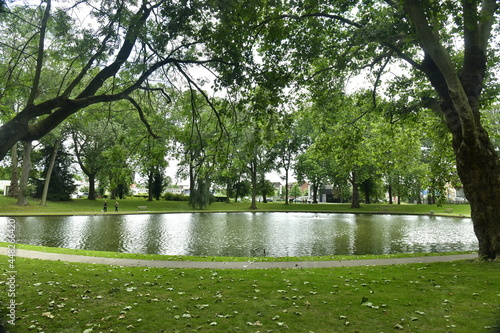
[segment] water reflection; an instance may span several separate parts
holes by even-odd
[[[219,213],[87,216],[49,217],[16,217],[16,238],[19,243],[68,248],[136,253],[179,255],[254,256],[299,256],[322,255],[384,254],[407,252],[436,252],[466,250],[477,250],[478,246],[471,220],[467,218],[455,218],[420,216],[405,216],[349,214],[287,213],[259,213]],[[0,230],[6,230],[8,218],[1,217]],[[0,241],[6,241],[6,231],[0,234]]]

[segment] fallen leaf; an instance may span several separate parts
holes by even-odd
[[[46,317],[50,319],[53,319],[54,317],[55,316],[50,313],[52,312],[45,312],[41,314],[43,315],[41,316]]]

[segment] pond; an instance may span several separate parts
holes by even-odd
[[[471,219],[433,216],[346,214],[322,213],[198,213],[119,215],[26,217],[15,217],[17,243],[77,249],[152,254],[205,256],[271,256],[276,257],[293,256],[350,255],[459,251],[474,251],[478,249],[478,242],[473,230]],[[0,230],[6,230],[9,218],[0,216]],[[7,241],[6,232],[1,232],[0,241]]]

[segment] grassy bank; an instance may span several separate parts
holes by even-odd
[[[399,205],[377,204],[365,204],[359,209],[351,209],[349,204],[292,204],[286,205],[282,203],[259,203],[257,211],[303,211],[351,213],[380,213],[403,214],[428,214],[432,211],[436,214],[470,216],[470,205],[445,205],[441,207],[434,205],[423,205],[405,204]],[[31,200],[29,206],[20,207],[15,204],[16,199],[0,196],[0,215],[8,216],[23,215],[80,214],[102,214],[104,199],[95,200],[77,199],[66,202],[50,202],[45,206],[40,206],[38,200]],[[143,199],[124,199],[119,201],[119,214],[148,213],[191,212],[214,212],[222,211],[226,212],[253,211],[249,209],[250,203],[246,202],[232,203],[214,203],[203,210],[192,210],[187,202],[161,201],[153,201],[149,202]],[[108,214],[114,214],[114,201],[108,200]],[[138,211],[138,206],[147,206],[147,211]]]
[[[111,258],[119,258],[145,260],[158,260],[181,261],[202,261],[225,262],[246,262],[250,261],[259,262],[303,261],[318,261],[335,260],[333,261],[348,260],[376,259],[387,258],[406,258],[413,257],[436,256],[459,254],[474,253],[468,251],[425,253],[398,253],[386,255],[343,255],[321,256],[289,257],[231,257],[209,256],[189,256],[167,255],[147,254],[123,253],[104,251],[82,250],[78,249],[60,248],[22,244],[16,244],[15,248],[43,252],[64,254],[88,256]],[[8,247],[10,243],[4,242],[0,242],[0,247]]]
[[[16,270],[17,332],[274,332],[388,332],[396,330],[411,332],[491,332],[500,316],[500,263],[465,262],[401,265],[396,266],[290,270],[271,269],[266,270],[152,269],[42,261],[16,258]],[[0,258],[0,269],[7,270],[7,256]],[[2,313],[6,312],[6,299],[2,297]]]
[[[411,332],[492,332],[500,315],[500,263],[467,262],[319,269],[220,270],[206,269],[173,269],[137,268],[45,261],[15,257],[15,268],[11,267],[7,256],[0,256],[0,269],[3,273],[0,284],[7,289],[7,277],[15,276],[16,326],[3,322],[10,332],[94,333],[99,332],[350,332],[388,332],[396,330]],[[315,205],[270,203],[258,205],[260,211],[305,211],[359,213],[428,214],[432,209],[436,214],[451,215],[470,215],[469,205],[456,205],[440,207],[425,205],[364,205],[358,210],[351,210],[348,205],[324,204]],[[50,203],[43,208],[34,200],[26,207],[17,207],[13,199],[0,197],[0,215],[101,214],[103,200],[91,201],[83,199],[60,203]],[[410,254],[382,256],[283,258],[234,258],[163,256],[48,248],[17,244],[17,248],[60,253],[128,258],[166,260],[261,260],[335,260],[414,256]],[[148,213],[192,211],[185,202],[147,201],[128,199],[120,201],[120,213],[137,213],[137,206],[148,206]],[[215,203],[204,211],[249,211],[249,203]],[[9,299],[3,296],[0,300],[0,318],[6,318]],[[108,201],[111,210],[113,203]]]

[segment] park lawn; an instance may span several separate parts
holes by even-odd
[[[349,204],[300,204],[294,203],[287,205],[283,203],[257,203],[258,210],[249,210],[250,202],[226,203],[214,203],[202,210],[193,210],[187,202],[167,201],[147,201],[143,199],[127,199],[119,200],[119,214],[151,213],[208,212],[274,211],[330,212],[347,213],[379,213],[402,214],[430,214],[431,210],[435,214],[445,215],[470,216],[470,206],[465,204],[455,205],[444,205],[440,207],[425,204],[421,205],[411,204],[392,205],[384,204],[365,204],[359,209],[351,209]],[[40,206],[38,200],[30,199],[30,205],[22,207],[16,205],[16,199],[0,196],[0,215],[8,216],[25,215],[40,215],[69,214],[73,215],[102,214],[104,199],[93,200],[83,199],[76,199],[64,202],[48,202],[46,206]],[[114,201],[108,200],[108,214],[114,214]],[[147,206],[148,211],[138,211],[138,206]]]
[[[465,261],[446,263],[319,269],[220,270],[202,269],[163,269],[139,267],[135,268],[47,261],[16,258],[16,327],[18,332],[283,332],[388,332],[399,330],[410,332],[492,332],[500,313],[500,263]],[[0,256],[0,269],[7,270],[7,256]],[[6,298],[1,298],[2,319],[6,313]]]
[[[157,260],[180,261],[200,261],[223,262],[272,262],[295,261],[323,261],[360,260],[390,258],[406,258],[413,257],[436,256],[477,253],[472,251],[441,252],[427,253],[397,253],[385,255],[341,255],[319,256],[276,257],[233,257],[211,256],[192,256],[170,255],[130,253],[124,253],[105,251],[100,251],[77,249],[50,247],[25,244],[15,244],[15,249],[21,249],[41,252],[65,254],[111,258],[119,258],[143,260]],[[0,242],[0,247],[9,247],[10,243],[6,242]]]

